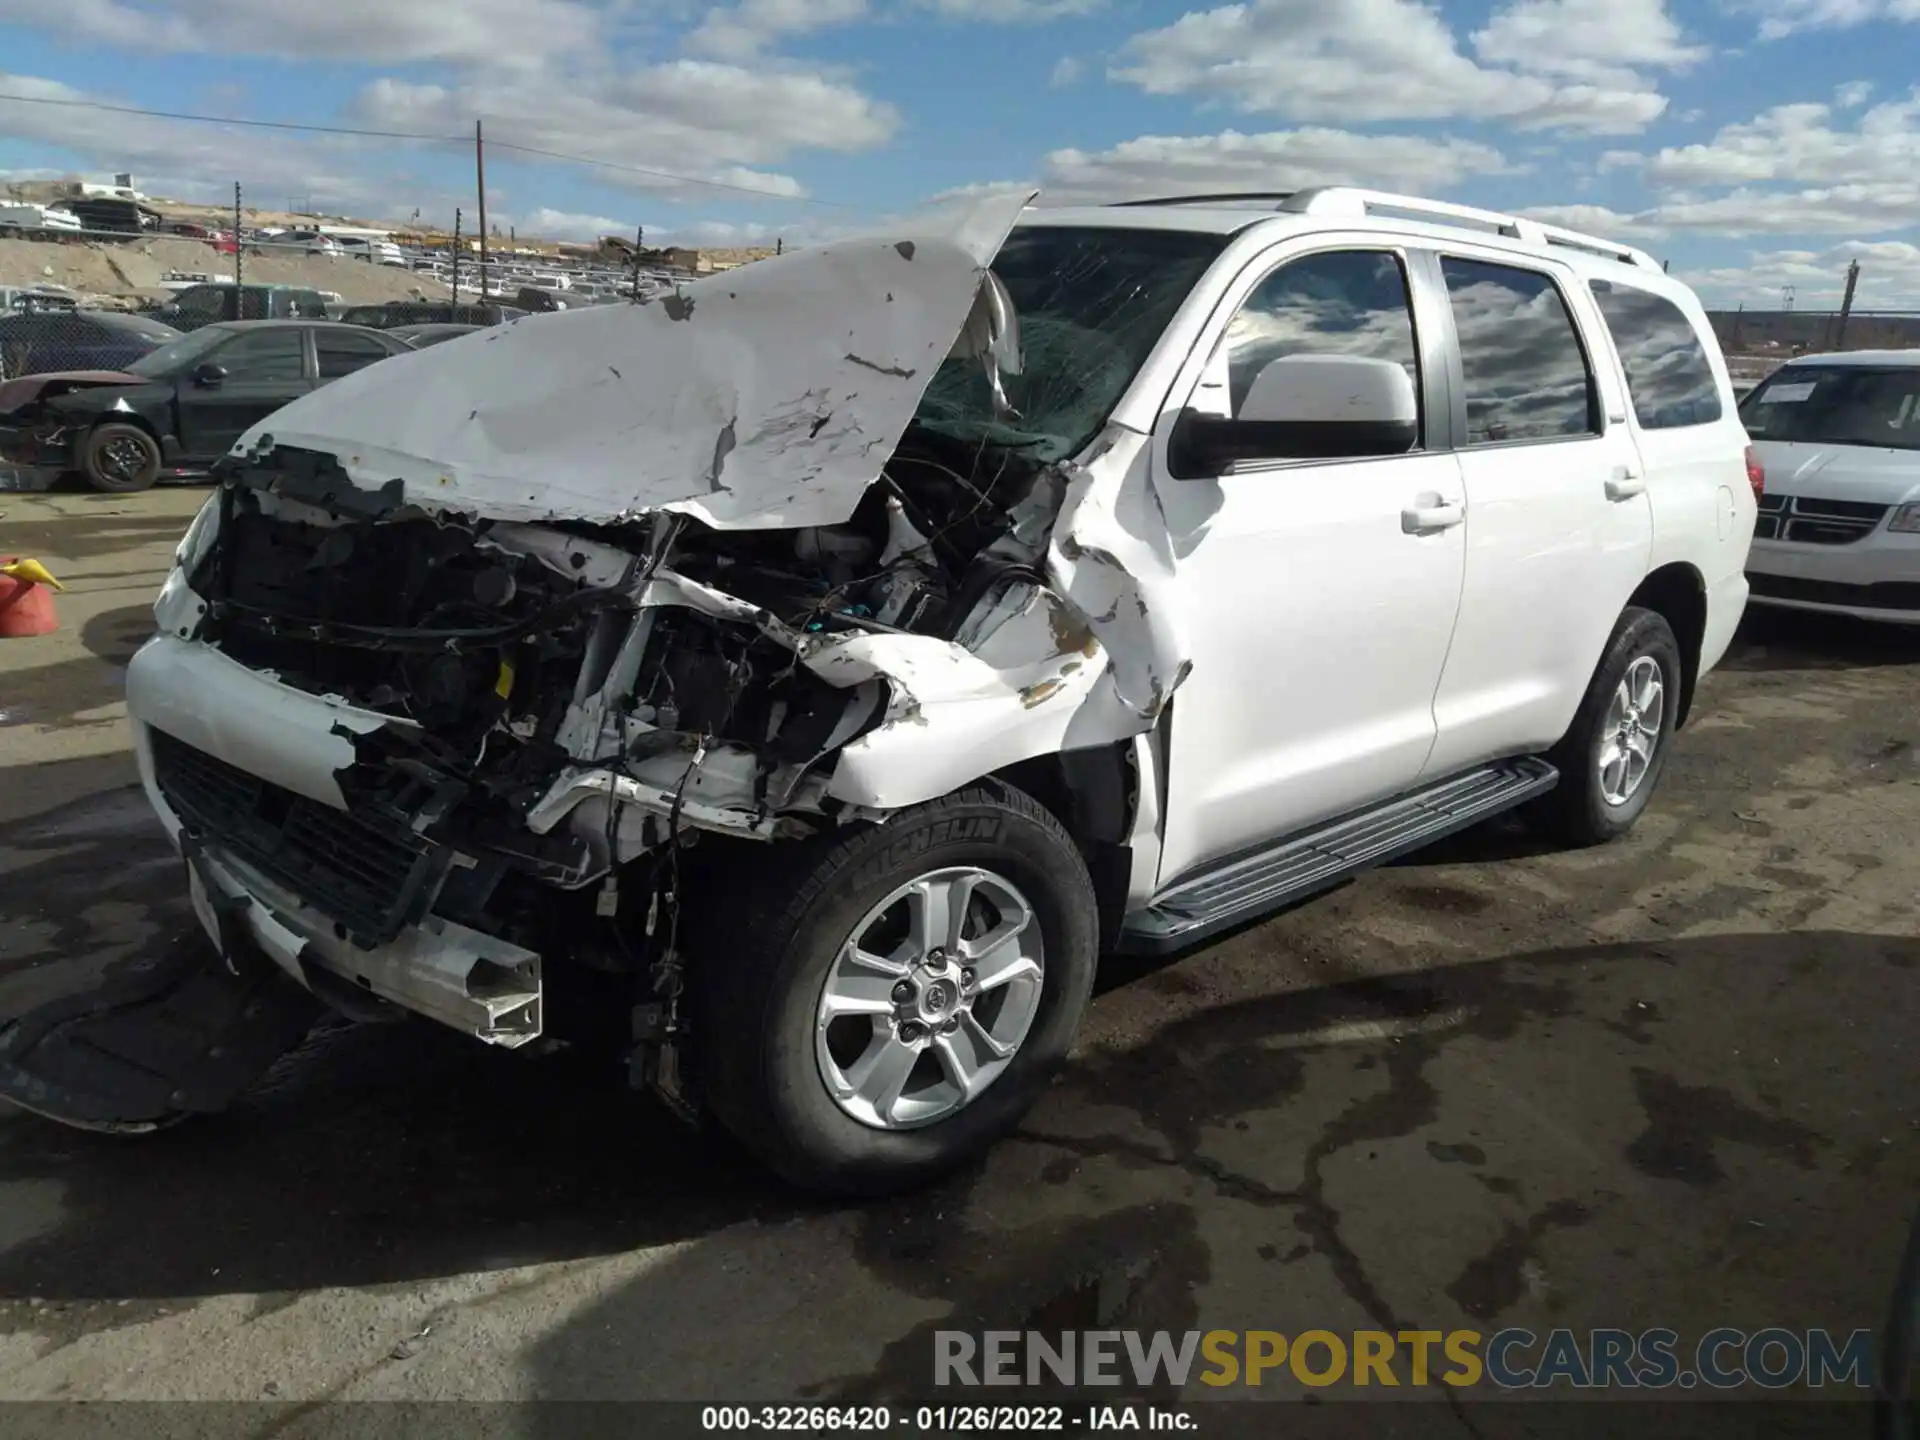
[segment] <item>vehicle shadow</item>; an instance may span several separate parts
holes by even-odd
[[[0,726],[29,723],[70,729],[101,724],[119,724],[118,716],[79,718],[125,700],[125,667],[138,647],[154,632],[151,605],[143,603],[102,611],[81,626],[80,642],[88,654],[57,660],[41,666],[12,669],[0,676]]]
[[[924,1191],[851,1211],[820,1233],[788,1275],[759,1232],[737,1233],[726,1245],[688,1246],[573,1316],[528,1356],[528,1391],[551,1398],[780,1400],[893,1405],[930,1396],[936,1332],[1202,1329],[1205,1290],[1222,1281],[1244,1306],[1249,1285],[1265,1297],[1260,1325],[1332,1324],[1301,1315],[1302,1262],[1316,1256],[1350,1303],[1383,1330],[1459,1319],[1488,1328],[1525,1298],[1533,1235],[1559,1224],[1583,1226],[1644,1182],[1669,1185],[1695,1203],[1750,1216],[1761,1186],[1826,1184],[1845,1192],[1849,1241],[1827,1248],[1829,1324],[1875,1325],[1910,1203],[1913,1165],[1890,1158],[1877,1174],[1823,1131],[1858,1100],[1881,1124],[1905,1124],[1898,1086],[1918,1078],[1896,1023],[1882,1022],[1855,1061],[1893,1066],[1902,1078],[1861,1095],[1824,1094],[1816,1105],[1745,1099],[1711,1084],[1685,1083],[1699,1039],[1687,1023],[1621,997],[1656,992],[1676,975],[1709,994],[1742,996],[1727,1033],[1753,1033],[1789,981],[1851,974],[1862,1006],[1877,985],[1910,983],[1920,940],[1803,932],[1528,952],[1411,975],[1231,1001],[1177,1019],[1139,1043],[1089,1049],[988,1165]],[[1538,1093],[1455,1145],[1445,1076],[1482,1067],[1490,1053],[1523,1063],[1543,1047],[1589,1071],[1576,1104],[1554,1106],[1550,1123],[1563,1144],[1591,1148],[1602,1133],[1633,1137],[1597,1160],[1590,1194],[1550,1204],[1552,1165],[1503,1171],[1538,1133]],[[1459,1194],[1463,1165],[1486,1192],[1467,1206],[1507,1215],[1509,1242],[1486,1255],[1445,1253],[1461,1242],[1444,1212],[1410,1229],[1339,1208],[1325,1189],[1329,1164],[1374,1160],[1397,1139],[1392,1195]],[[1639,1229],[1645,1217],[1620,1222],[1640,1249],[1616,1249],[1603,1288],[1613,1304],[1675,1268],[1698,1270],[1703,1297],[1715,1291],[1723,1238],[1707,1218],[1656,1237]],[[1231,1138],[1241,1132],[1284,1133],[1309,1066],[1352,1066],[1352,1097],[1283,1154]],[[1433,1266],[1436,1250],[1460,1275],[1415,1318],[1394,1311],[1395,1270]],[[1786,1266],[1764,1280],[1785,1313],[1807,1308]],[[792,1316],[860,1316],[855,1336],[822,1321],[791,1330]],[[533,1433],[559,1435],[562,1417],[534,1412]],[[1624,1118],[1586,1097],[1604,1092],[1624,1103]],[[1458,1046],[1473,1060],[1442,1062]]]
[[[0,1211],[29,1217],[0,1226],[0,1300],[136,1300],[396,1283],[692,1241],[739,1224],[832,1213],[780,1187],[723,1140],[683,1132],[652,1104],[625,1091],[619,1071],[568,1054],[538,1058],[496,1052],[425,1023],[373,1028],[326,1023],[232,1111],[133,1140],[68,1130],[20,1113],[0,1113]],[[1920,939],[1805,933],[1667,940],[1655,951],[1624,945],[1524,954],[1387,979],[1232,1001],[1185,1016],[1134,1044],[1080,1054],[1032,1124],[1081,1131],[1060,1109],[1106,1116],[1079,1146],[1083,1155],[1191,1154],[1203,1129],[1285,1100],[1319,1034],[1343,1035],[1357,1062],[1402,1066],[1417,1050],[1396,1040],[1349,1038],[1461,1011],[1446,1037],[1419,1042],[1421,1056],[1466,1035],[1502,1039],[1532,1018],[1580,1018],[1590,970],[1683,969],[1761,996],[1780,975],[1813,966],[1872,971],[1895,985],[1920,963]],[[1195,1246],[1192,1215],[1110,1216],[993,1241],[992,1262],[950,1291],[941,1260],[957,1245],[981,1243],[957,1217],[979,1176],[971,1171],[921,1194],[858,1210],[862,1263],[892,1287],[953,1303],[956,1316],[1013,1321],[1001,1300],[1031,1294],[1034,1274],[1083,1276],[1073,1265],[1128,1264],[1144,1247],[1175,1254]],[[536,1355],[535,1366],[651,1377],[655,1394],[674,1394],[672,1375],[650,1372],[634,1334],[684,1310],[686,1277],[710,1262],[668,1260]],[[128,863],[124,835],[81,840],[70,825],[59,857],[26,872],[54,906]],[[1181,1259],[1152,1306],[1114,1324],[1187,1328],[1191,1279],[1205,1278],[1204,1248]],[[1412,1075],[1402,1108],[1382,1109],[1367,1133],[1396,1135],[1431,1111]],[[1712,1143],[1718,1121],[1707,1117],[1668,1136],[1684,1174],[1688,1147]],[[925,1351],[919,1336],[874,1372],[874,1386]],[[149,870],[123,893],[152,892],[174,877]],[[65,937],[69,953],[91,942],[84,925]],[[1590,1022],[1616,1025],[1611,1007]],[[1061,1297],[1034,1294],[1029,1310]]]
[[[1920,627],[1883,624],[1818,613],[1753,606],[1746,611],[1734,642],[1718,668],[1736,673],[1765,673],[1855,669],[1920,664]]]

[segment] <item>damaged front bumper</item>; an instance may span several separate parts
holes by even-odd
[[[348,1013],[373,1009],[377,1001],[420,1013],[493,1044],[516,1048],[541,1036],[543,1011],[540,955],[431,912],[432,885],[466,857],[353,816],[343,808],[337,772],[355,763],[345,735],[381,729],[389,718],[295,692],[197,643],[162,635],[136,653],[127,676],[136,755],[143,786],[170,839],[187,860],[187,879],[197,917],[231,964],[243,947],[264,955],[303,987]]]

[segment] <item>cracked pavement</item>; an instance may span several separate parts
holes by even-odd
[[[984,1166],[927,1192],[857,1209],[797,1203],[719,1141],[689,1136],[585,1061],[498,1054],[429,1026],[322,1029],[233,1112],[144,1140],[107,1139],[0,1112],[0,1398],[889,1399],[927,1392],[935,1329],[1401,1329],[1878,1327],[1920,1181],[1920,1066],[1914,1047],[1920,814],[1920,636],[1758,613],[1702,695],[1650,811],[1628,842],[1595,851],[1552,854],[1507,827],[1483,828],[1171,964],[1110,963],[1069,1073]],[[133,784],[118,686],[173,543],[201,495],[166,488],[141,496],[4,496],[9,551],[39,556],[69,585],[58,636],[0,643],[0,1013],[9,1016],[153,947],[196,943],[177,869]]]

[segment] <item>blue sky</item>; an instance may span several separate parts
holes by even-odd
[[[487,125],[490,219],[535,233],[577,236],[645,224],[651,238],[742,244],[817,238],[956,189],[1032,181],[1051,204],[1203,189],[1270,188],[1348,181],[1527,211],[1643,244],[1715,300],[1775,304],[1788,284],[1802,307],[1833,303],[1849,258],[1862,260],[1862,307],[1920,305],[1920,0],[1253,0],[1214,6],[1154,0],[492,0],[0,0],[5,42],[0,94],[447,137]],[[223,195],[237,178],[259,204],[444,223],[474,200],[471,150],[457,144],[235,128],[0,98],[0,171],[14,177],[132,170],[148,192],[195,200]],[[530,156],[515,145],[601,163]]]

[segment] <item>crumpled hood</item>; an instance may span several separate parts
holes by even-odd
[[[368,367],[298,399],[242,435],[234,453],[253,452],[264,440],[333,454],[356,485],[374,491],[398,479],[409,502],[508,520],[615,521],[653,510],[683,511],[716,528],[784,528],[844,522],[900,440],[938,366],[953,352],[992,354],[1007,371],[1017,369],[1017,341],[1006,296],[987,270],[1032,194],[950,205],[900,227],[799,251],[689,282],[663,298],[525,318]]]
[[[148,379],[131,373],[94,370],[37,373],[0,383],[0,413],[7,413],[24,407],[38,400],[79,389],[112,386],[137,386],[151,383]]]

